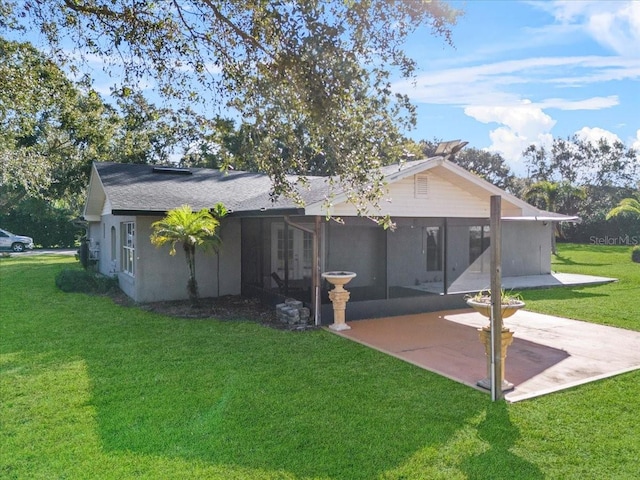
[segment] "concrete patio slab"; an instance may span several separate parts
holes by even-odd
[[[518,290],[560,287],[568,287],[591,286],[617,282],[615,278],[578,274],[552,272],[548,274],[513,276],[502,276],[502,285],[505,290]],[[489,272],[465,272],[448,287],[448,293],[470,293],[489,288],[490,280]],[[444,285],[442,281],[403,286],[405,288],[437,294],[444,294]]]
[[[507,401],[514,402],[546,394],[596,380],[640,369],[640,332],[637,332],[521,310],[504,322],[514,333],[514,343],[509,347],[506,361],[505,378],[516,387],[504,395]],[[486,357],[477,330],[487,324],[487,319],[474,311],[465,309],[349,322],[350,330],[335,333],[485,392],[475,384],[487,376]]]

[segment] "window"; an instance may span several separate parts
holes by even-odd
[[[424,231],[426,238],[426,257],[427,271],[442,271],[442,246],[441,231],[440,227],[426,227]]]
[[[313,261],[313,235],[305,231],[292,227],[286,227],[288,241],[285,243],[285,225],[282,223],[272,223],[272,271],[276,272],[283,279],[285,275],[285,249],[288,253],[287,263],[288,269],[287,275],[289,280],[296,280],[311,277]]]
[[[116,230],[115,226],[112,226],[110,231],[111,233],[111,260],[113,263],[116,259],[117,250],[116,241]]]
[[[122,224],[122,271],[132,276],[135,276],[135,222],[126,222]]]
[[[279,228],[277,231],[277,269],[280,274],[284,275],[285,263],[285,233],[284,228]],[[287,262],[291,270],[293,264],[294,242],[294,236],[290,230],[288,233],[288,242],[286,250],[288,253],[288,257]]]
[[[313,236],[311,233],[304,231],[303,234],[303,276],[309,278],[310,278],[312,273],[313,255]]]
[[[469,227],[469,265],[473,264],[485,251],[490,246],[490,227],[486,225],[484,226],[473,226]]]

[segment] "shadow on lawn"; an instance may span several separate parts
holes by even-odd
[[[588,289],[599,287],[596,285],[592,286],[580,287],[561,287],[545,289],[533,289],[524,291],[522,295],[525,301],[530,300],[575,300],[599,297],[607,297],[610,295],[603,293],[596,293]]]
[[[295,333],[265,328],[255,323],[173,319],[112,303],[110,299],[58,292],[52,284],[59,265],[48,265],[45,281],[40,269],[5,269],[7,282],[20,278],[23,286],[15,296],[2,298],[11,310],[3,340],[6,351],[28,355],[26,363],[58,365],[76,362],[86,365],[86,377],[78,380],[86,386],[101,452],[133,453],[152,458],[172,458],[247,471],[247,478],[270,477],[375,478],[406,464],[418,451],[438,451],[488,405],[487,395],[323,331]],[[501,455],[514,464],[515,460],[506,447],[497,446],[489,460],[498,464]],[[35,305],[48,305],[46,310],[33,315]],[[72,428],[65,435],[83,436]],[[132,458],[132,471],[139,467]],[[506,410],[499,421],[505,423]]]
[[[577,262],[568,257],[562,255],[558,253],[552,258],[556,260],[553,264],[560,265],[569,265],[592,266],[606,266],[613,265],[610,263],[593,263]]]
[[[543,479],[544,475],[537,466],[514,454],[511,450],[520,436],[519,429],[511,423],[505,401],[489,404],[486,410],[486,417],[478,427],[478,436],[489,445],[489,448],[480,454],[469,457],[462,462],[461,469],[467,474],[467,478],[471,480],[482,480],[489,479],[496,480],[503,479],[508,480],[515,479],[528,480]]]

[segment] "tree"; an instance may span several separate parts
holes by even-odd
[[[625,198],[620,201],[618,205],[607,213],[606,218],[608,220],[614,218],[623,217],[625,216],[637,219],[640,222],[640,196],[639,194],[638,199],[634,198]]]
[[[409,34],[424,26],[451,44],[450,29],[460,13],[440,1],[399,1],[375,0],[354,2],[310,0],[279,1],[247,0],[219,0],[171,2],[130,2],[123,0],[95,0],[84,2],[68,0],[25,0],[24,13],[31,24],[42,32],[53,46],[60,46],[63,37],[71,36],[81,55],[97,55],[110,64],[111,72],[123,71],[123,82],[130,85],[150,77],[157,82],[159,93],[191,103],[200,100],[220,111],[234,111],[250,129],[251,148],[260,169],[268,174],[273,182],[275,195],[286,194],[295,198],[295,183],[286,178],[287,173],[310,170],[305,164],[319,154],[331,167],[331,173],[339,177],[351,201],[361,210],[383,194],[383,181],[379,168],[385,155],[397,158],[402,154],[397,147],[398,128],[409,128],[415,124],[415,110],[406,96],[394,94],[390,89],[392,75],[411,78],[417,66],[401,47]]]
[[[524,192],[524,197],[526,201],[537,207],[547,211],[575,215],[578,209],[577,201],[582,200],[586,197],[586,191],[582,188],[573,186],[567,182],[562,182],[558,183],[546,181],[540,181],[528,187]],[[552,253],[556,255],[556,235],[562,237],[563,232],[559,222],[555,222],[552,234]]]
[[[640,169],[637,152],[618,141],[609,142],[605,137],[596,142],[592,142],[575,136],[565,139],[555,138],[550,149],[533,145],[529,146],[523,153],[529,172],[529,177],[534,181],[545,181],[559,182],[564,181],[574,185],[606,187],[606,186],[629,187],[634,185],[639,181]]]
[[[184,251],[189,270],[189,277],[187,285],[187,290],[192,306],[197,306],[199,299],[199,294],[196,276],[196,269],[195,256],[197,247],[208,248],[213,248],[216,252],[221,244],[221,240],[217,233],[219,225],[219,219],[226,215],[226,210],[223,205],[219,204],[214,207],[215,216],[205,208],[197,212],[193,212],[190,206],[185,205],[169,211],[163,219],[152,223],[153,232],[150,237],[151,243],[159,247],[166,244],[170,245],[170,255],[176,255],[176,244],[181,243]]]
[[[0,76],[3,80],[3,87],[0,91],[0,187],[3,191],[3,197],[12,204],[27,196],[50,200],[65,198],[70,200],[84,190],[92,161],[109,158],[110,140],[114,127],[115,111],[103,103],[98,94],[89,88],[85,79],[79,83],[71,82],[57,65],[29,44],[10,41],[0,38]]]

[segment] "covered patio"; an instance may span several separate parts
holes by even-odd
[[[640,332],[637,332],[521,310],[505,321],[505,326],[514,331],[514,340],[507,352],[505,378],[514,384],[514,389],[505,394],[505,399],[510,402],[528,399],[630,371],[640,369]],[[475,382],[487,376],[486,357],[477,330],[487,323],[486,318],[471,310],[450,310],[444,311],[348,322],[352,329],[334,333],[480,390]]]

